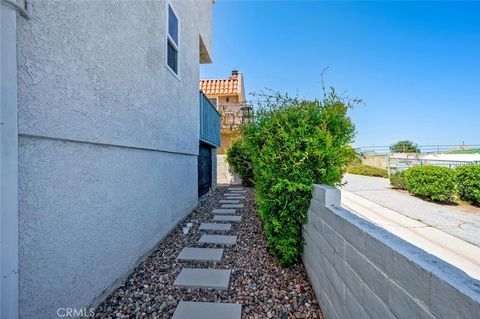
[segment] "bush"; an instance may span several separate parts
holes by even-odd
[[[454,170],[446,167],[428,166],[419,166],[417,167],[412,167],[405,171],[405,181],[409,192],[415,195],[425,196],[437,201],[450,201],[453,197],[455,189],[455,174]]]
[[[361,164],[355,164],[357,165],[352,165],[348,166],[347,171],[348,173],[367,176],[383,177],[386,178],[388,177],[388,173],[387,170],[380,168],[372,166]]]
[[[459,166],[455,169],[456,173],[456,177],[458,194],[460,198],[472,204],[480,205],[480,165],[470,165],[466,166]]]
[[[226,159],[228,163],[233,169],[242,179],[242,184],[246,186],[253,186],[253,171],[252,162],[245,144],[243,140],[235,140],[229,147],[226,151]]]
[[[407,189],[407,186],[405,180],[405,171],[399,171],[401,172],[396,172],[390,175],[390,183],[393,188],[405,190]]]
[[[353,149],[347,145],[352,141],[355,129],[347,114],[350,104],[344,102],[332,91],[321,101],[310,101],[290,98],[278,95],[271,99],[255,114],[253,122],[243,127],[243,132],[253,163],[255,185],[259,212],[264,222],[264,229],[267,235],[270,252],[279,259],[281,265],[288,266],[297,262],[303,249],[303,244],[301,228],[307,221],[313,183],[335,185],[340,182],[347,166],[355,155]]]

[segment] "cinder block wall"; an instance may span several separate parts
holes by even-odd
[[[309,277],[327,319],[370,318],[480,318],[480,281],[471,278],[458,269],[368,222],[340,207],[340,191],[328,186],[314,185],[313,196],[309,212],[309,222],[303,227],[303,236],[306,244],[303,255],[303,261]]]

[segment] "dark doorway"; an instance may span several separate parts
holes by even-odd
[[[212,185],[212,147],[204,143],[200,143],[199,149],[198,162],[198,195],[201,196],[207,193]]]

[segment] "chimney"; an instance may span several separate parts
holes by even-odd
[[[239,74],[238,70],[232,70],[231,80],[232,79],[237,79],[238,77],[238,72]]]

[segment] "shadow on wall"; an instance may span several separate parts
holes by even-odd
[[[239,175],[233,172],[233,170],[230,166],[226,160],[226,155],[217,155],[217,184],[223,184],[238,185],[242,184],[242,181]]]

